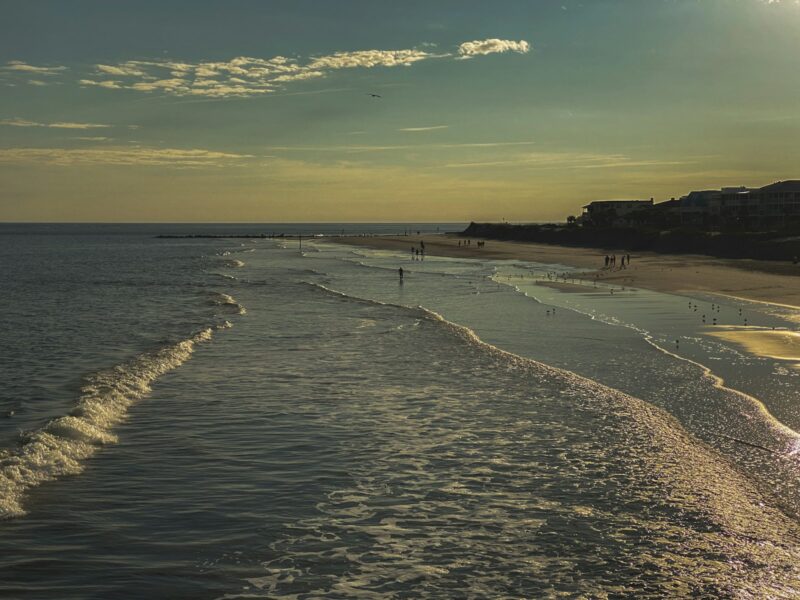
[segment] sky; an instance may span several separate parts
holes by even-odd
[[[59,1],[0,0],[0,221],[99,222],[371,222],[562,221],[593,199],[668,199],[696,190],[739,185],[755,186],[800,177],[797,146],[800,123],[800,4],[794,0],[403,0],[216,0]]]

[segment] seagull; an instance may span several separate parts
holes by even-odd
[[[374,98],[381,98],[383,97],[377,94],[371,93],[366,94]]]

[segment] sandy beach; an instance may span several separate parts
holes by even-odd
[[[412,246],[424,242],[427,255],[472,258],[511,259],[557,264],[586,269],[584,276],[609,283],[673,293],[700,292],[800,308],[800,266],[789,263],[738,259],[723,259],[698,255],[667,255],[643,252],[631,254],[630,266],[624,269],[604,269],[604,255],[615,253],[619,261],[624,251],[569,247],[508,241],[485,240],[484,247],[478,247],[476,238],[467,246],[462,238],[441,234],[414,236],[342,237],[337,240],[351,245],[408,252]]]

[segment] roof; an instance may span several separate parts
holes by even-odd
[[[800,180],[785,180],[765,186],[759,189],[759,191],[764,192],[800,192]]]
[[[701,191],[693,191],[681,199],[681,205],[685,207],[691,207],[689,206],[700,207],[707,206],[709,199],[720,196],[722,191],[718,190],[703,190]]]
[[[583,206],[583,208],[587,208],[593,206],[605,205],[607,206],[623,204],[643,204],[652,205],[654,200],[650,199],[651,200],[603,200],[593,201],[587,205]]]

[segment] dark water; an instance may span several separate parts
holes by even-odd
[[[0,596],[18,598],[156,598],[729,597],[797,597],[800,582],[793,432],[788,406],[797,388],[789,370],[777,389],[759,361],[741,355],[737,384],[760,404],[721,386],[699,366],[721,348],[701,345],[672,357],[661,348],[679,324],[653,318],[671,298],[639,299],[640,312],[625,312],[632,327],[611,323],[615,307],[586,297],[576,307],[557,294],[535,301],[504,283],[525,267],[445,259],[409,262],[406,257],[322,244],[283,244],[267,240],[154,239],[153,234],[198,232],[196,226],[2,226],[0,254],[9,291],[3,295],[2,361],[0,503],[7,520],[0,522]],[[320,233],[387,231],[367,224],[306,231]],[[720,432],[776,450],[774,454],[712,436]],[[208,232],[251,233],[240,226],[209,227]],[[407,270],[403,286],[398,285],[396,267]],[[620,368],[636,358],[639,369]]]

